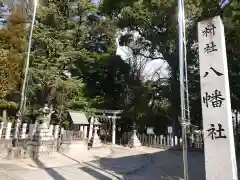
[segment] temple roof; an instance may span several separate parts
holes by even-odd
[[[85,124],[83,125],[89,124],[88,120],[84,112],[78,111],[69,111],[69,114],[72,120],[73,124]]]

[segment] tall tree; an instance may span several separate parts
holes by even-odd
[[[33,114],[42,106],[46,103],[55,107],[55,122],[59,122],[64,123],[61,119],[65,120],[68,109],[82,109],[87,108],[87,102],[84,97],[83,90],[84,85],[81,79],[77,76],[74,77],[70,71],[72,63],[80,53],[75,47],[74,36],[76,25],[75,21],[71,20],[70,11],[71,13],[71,7],[69,3],[73,3],[75,1],[43,1],[38,7],[36,19],[36,23],[34,28],[32,54],[30,61],[30,69],[28,81],[27,106],[29,111],[27,113]]]
[[[124,36],[125,46],[131,44],[132,40],[132,34],[138,34],[141,36],[138,41],[138,44],[134,50],[135,54],[142,54],[142,48],[149,52],[144,57],[155,59],[155,58],[160,58],[168,63],[170,76],[168,83],[169,83],[169,93],[165,94],[166,98],[170,101],[170,108],[168,112],[175,127],[177,126],[177,118],[180,114],[180,106],[178,58],[178,44],[177,19],[177,1],[171,0],[154,0],[148,1],[128,0],[117,0],[113,1],[109,0],[105,0],[102,6],[102,10],[112,16],[113,19],[117,20],[119,28],[129,31]],[[186,28],[187,28],[188,71],[189,75],[189,86],[191,109],[194,117],[193,122],[197,122],[201,125],[201,110],[199,78],[199,73],[197,45],[197,22],[201,20],[215,15],[221,12],[217,0],[211,1],[199,1],[187,0],[185,3],[187,22]],[[236,12],[239,6],[239,2],[235,2],[224,12],[223,17],[226,27],[226,36],[227,44],[228,59],[234,59],[229,64],[231,83],[231,87],[236,86],[236,82],[238,78],[237,68],[238,64],[230,65],[234,62],[238,62],[237,51],[239,41],[236,34],[239,23],[235,20],[239,17]],[[236,107],[239,95],[238,89],[234,87],[232,97]],[[161,55],[157,57],[156,52]],[[178,129],[174,128],[177,133]]]
[[[67,0],[56,1],[42,2],[38,8],[36,23],[34,30],[33,43],[28,86],[28,104],[29,110],[33,111],[37,109],[45,103],[53,104],[56,111],[55,118],[58,122],[65,118],[68,109],[73,109],[77,110],[95,107],[112,107],[117,106],[116,96],[121,97],[121,93],[118,93],[118,88],[123,89],[122,84],[118,82],[125,78],[123,74],[125,68],[124,64],[118,56],[115,56],[115,26],[108,18],[103,16],[88,0],[82,0],[78,1],[74,0],[69,1]],[[110,80],[110,86],[107,80]],[[120,67],[116,66],[117,63]]]
[[[26,14],[22,11],[21,7],[16,7],[12,12],[8,20],[7,27],[0,29],[0,51],[1,55],[0,60],[0,98],[6,100],[7,96],[15,92],[19,92],[21,86],[22,74],[22,70],[24,62],[25,55],[27,44],[27,39],[26,18]],[[9,104],[5,101],[1,101],[6,103],[6,107]],[[4,105],[1,106],[4,107]]]

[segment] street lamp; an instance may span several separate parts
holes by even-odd
[[[29,40],[28,45],[27,56],[25,65],[25,69],[23,83],[21,93],[21,97],[20,108],[19,108],[17,121],[15,126],[14,141],[14,146],[16,147],[18,143],[18,136],[19,126],[21,122],[23,119],[24,106],[26,89],[27,83],[27,79],[29,68],[29,62],[31,50],[32,40],[34,24],[35,23],[37,7],[38,3],[38,0],[34,0],[33,2],[34,7],[33,12],[32,21],[30,29]]]

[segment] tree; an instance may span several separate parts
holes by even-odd
[[[21,9],[21,7],[16,7],[11,14],[8,21],[7,27],[0,29],[0,51],[1,55],[0,62],[0,97],[1,99],[10,100],[6,97],[12,93],[19,92],[21,85],[22,76],[22,72],[27,44],[27,36],[26,21],[26,17],[25,13]],[[16,109],[16,104],[12,102],[4,101],[2,100],[1,105],[2,108],[7,107],[5,108],[15,107]]]
[[[67,109],[87,109],[88,105],[87,101],[84,97],[83,92],[84,84],[79,76],[72,76],[71,67],[76,58],[80,53],[74,44],[76,24],[71,18],[70,14],[71,10],[71,6],[68,5],[69,1],[56,1],[46,2],[39,4],[36,19],[36,23],[34,28],[32,54],[30,61],[30,67],[28,80],[27,97],[27,114],[34,115],[43,104],[48,104],[54,106],[55,110],[54,119],[54,123],[61,123],[67,125],[66,117],[67,117]],[[69,2],[73,3],[74,1]]]
[[[123,45],[128,45],[131,49],[132,38],[132,34],[137,33],[139,34],[138,44],[134,50],[135,54],[142,54],[141,50],[144,49],[148,51],[147,58],[160,58],[168,64],[170,77],[168,80],[168,86],[169,92],[164,95],[170,102],[170,106],[168,113],[173,122],[175,134],[178,131],[178,117],[180,114],[180,106],[178,58],[178,45],[177,18],[177,1],[170,0],[161,0],[141,1],[133,0],[127,1],[123,0],[119,1],[105,0],[102,6],[102,10],[116,20],[119,28],[127,31],[123,39]],[[211,1],[195,1],[189,0],[185,2],[187,22],[187,57],[188,63],[189,85],[191,108],[193,123],[201,124],[201,102],[199,80],[199,74],[197,42],[197,22],[201,20],[215,15],[220,12],[219,5],[217,0]],[[234,1],[222,15],[226,26],[226,34],[228,58],[232,60],[229,64],[231,83],[231,87],[233,90],[232,98],[235,107],[237,107],[239,94],[237,86],[238,86],[238,60],[237,51],[239,43],[237,33],[239,29],[239,24],[237,20],[238,17],[237,10],[239,3]],[[156,52],[161,56],[156,57]]]
[[[177,41],[177,22],[176,13],[177,1],[133,1],[116,1],[113,3],[107,0],[103,4],[103,10],[108,13],[116,17],[115,15],[118,14],[118,24],[121,29],[128,29],[128,34],[134,32],[138,33],[141,37],[137,41],[139,48],[134,50],[137,54],[142,53],[139,49],[144,49],[149,52],[147,58],[151,58],[153,59],[158,58],[166,61],[169,67],[170,78],[169,81],[169,93],[167,96],[170,102],[169,116],[171,117],[174,126],[177,127],[177,120],[180,113],[179,92],[178,69],[178,47],[176,43]],[[129,43],[129,38],[127,38],[125,43]],[[156,52],[162,56],[156,57]]]
[[[34,30],[32,53],[30,64],[30,70],[28,84],[27,104],[30,114],[34,114],[37,109],[45,103],[52,104],[56,110],[54,116],[54,122],[60,122],[66,125],[67,109],[77,110],[81,109],[86,110],[97,107],[116,107],[118,102],[116,96],[121,97],[121,93],[118,94],[118,88],[123,89],[121,81],[124,79],[124,64],[118,56],[115,56],[115,25],[105,17],[102,16],[93,5],[86,0],[76,1],[71,1],[64,0],[58,1],[45,2],[39,5],[37,14],[36,23]],[[112,82],[113,87],[109,86],[108,79]],[[120,67],[116,66],[117,63]]]

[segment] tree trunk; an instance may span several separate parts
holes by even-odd
[[[175,60],[178,58],[170,58],[169,64],[171,71],[170,91],[169,96],[169,100],[171,104],[170,111],[170,116],[172,120],[173,134],[173,136],[179,136],[181,135],[181,131],[180,124],[178,120],[178,115],[179,117],[181,112],[180,101],[180,86],[178,78],[178,61]]]

